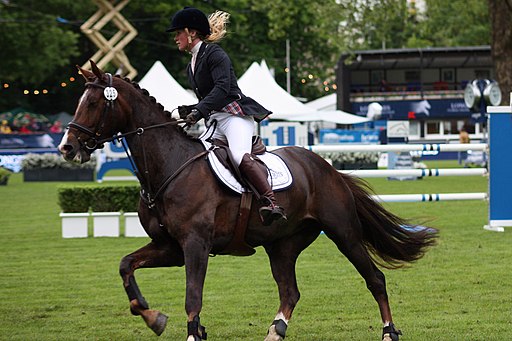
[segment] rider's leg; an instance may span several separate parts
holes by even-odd
[[[262,201],[264,206],[260,208],[260,215],[265,226],[269,225],[275,220],[286,219],[284,211],[281,207],[277,206],[274,194],[267,180],[268,174],[267,169],[261,161],[253,159],[250,155],[252,147],[252,137],[254,130],[254,119],[250,116],[237,116],[227,113],[216,113],[211,117],[217,119],[217,128],[213,137],[227,140],[230,152],[234,160],[238,166],[242,174],[253,186],[258,193]]]

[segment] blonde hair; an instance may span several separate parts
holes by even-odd
[[[209,26],[210,24],[211,33],[205,40],[212,43],[218,42],[226,36],[227,30],[227,25],[229,21],[230,14],[226,12],[221,11],[217,11],[208,16]]]

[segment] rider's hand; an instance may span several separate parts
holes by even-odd
[[[201,113],[198,110],[194,109],[185,117],[186,123],[191,125],[197,123],[202,117]]]
[[[189,114],[195,109],[195,105],[181,105],[183,106],[178,106],[178,111],[180,119],[186,119]]]

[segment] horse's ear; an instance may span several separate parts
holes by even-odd
[[[90,82],[94,80],[96,78],[94,74],[91,72],[77,65],[77,67],[79,71],[85,79],[86,81]]]
[[[105,75],[103,71],[102,72],[94,62],[93,60],[90,60],[91,65],[91,69],[94,74],[98,79],[103,80],[104,75]]]

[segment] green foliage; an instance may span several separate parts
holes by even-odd
[[[76,163],[68,162],[61,156],[57,154],[53,153],[44,153],[40,154],[32,153],[28,153],[22,161],[22,170],[45,169],[53,169],[57,168],[68,169],[94,169],[96,165],[96,159],[94,155],[91,156],[91,160],[88,162],[80,164]]]
[[[94,212],[116,212],[120,211],[127,212],[135,212],[138,210],[139,196],[139,186],[77,186],[73,187],[63,187],[58,189],[58,203],[62,211],[66,213],[87,212],[91,210]]]
[[[57,189],[57,193],[58,203],[60,207],[62,212],[67,213],[81,213],[88,212],[90,208],[92,199],[92,193],[89,187],[61,187]]]
[[[90,204],[93,212],[115,212],[119,211],[132,212],[136,212],[138,207],[139,197],[139,186],[103,186],[99,187],[90,187],[92,201]]]
[[[422,38],[430,40],[431,44],[429,46],[441,47],[446,46],[467,46],[490,45],[491,39],[491,29],[489,15],[488,2],[479,0],[454,0],[450,1],[438,0],[426,0],[428,8],[425,19],[418,28],[422,34]]]

